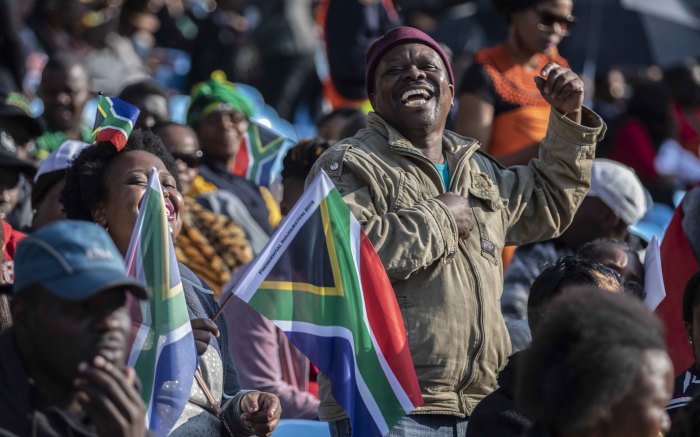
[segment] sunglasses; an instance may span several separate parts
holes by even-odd
[[[537,11],[539,18],[539,22],[537,26],[540,31],[554,32],[554,23],[558,23],[564,36],[568,36],[570,33],[576,22],[576,18],[572,15],[564,16],[555,14],[548,11]]]
[[[187,167],[192,168],[196,168],[200,165],[201,159],[203,154],[201,150],[197,150],[196,152],[188,153],[183,153],[171,152],[171,154],[175,160],[179,160],[185,163]]]

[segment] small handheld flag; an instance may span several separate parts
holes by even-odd
[[[106,97],[99,93],[98,98],[97,112],[92,137],[92,142],[105,141],[110,142],[116,147],[117,151],[121,151],[124,147],[134,127],[140,113],[138,108],[118,98]]]
[[[278,134],[260,123],[249,119],[249,124],[232,169],[234,173],[246,179],[256,185],[269,187],[276,177],[275,171],[279,168],[274,164],[283,158],[283,153],[294,145],[293,141]]]
[[[424,403],[422,397],[409,349],[402,317],[391,285],[383,266],[370,241],[327,175],[322,171],[310,185],[260,254],[251,264],[237,284],[236,295],[270,320],[287,335],[291,342],[312,361],[331,382],[333,396],[350,417],[353,435],[362,437],[385,436],[400,419]]]
[[[128,365],[134,368],[142,383],[142,397],[147,408],[146,421],[150,429],[158,436],[168,435],[181,415],[189,398],[197,365],[197,356],[183,289],[167,219],[167,213],[157,172],[154,167],[150,175],[126,256],[127,271],[130,275],[148,286],[151,292],[150,301],[131,301],[132,322],[134,335]]]

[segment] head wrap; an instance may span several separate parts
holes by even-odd
[[[233,110],[242,112],[246,117],[250,118],[253,114],[253,108],[251,103],[241,92],[237,90],[234,84],[228,81],[223,77],[213,74],[209,80],[196,84],[193,88],[191,95],[190,104],[187,114],[187,124],[194,129],[202,119],[211,113],[221,110]]]
[[[454,78],[449,59],[438,43],[425,33],[417,29],[405,26],[401,26],[390,30],[380,38],[374,41],[367,51],[366,58],[366,63],[365,82],[368,96],[374,90],[374,74],[377,66],[383,57],[388,51],[397,46],[403,44],[418,43],[426,45],[436,51],[441,58],[444,64],[448,74],[450,83],[454,85]]]

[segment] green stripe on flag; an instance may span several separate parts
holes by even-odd
[[[272,320],[299,322],[306,322],[320,326],[337,326],[345,328],[352,332],[357,365],[360,373],[383,415],[392,427],[405,413],[390,384],[384,376],[384,369],[379,361],[367,326],[364,321],[361,289],[351,248],[350,222],[351,212],[337,191],[332,189],[319,207],[327,207],[335,248],[342,283],[334,285],[343,288],[343,296],[322,295],[301,291],[274,290],[261,288],[250,299],[249,304]]]
[[[98,126],[95,126],[92,134],[92,141],[94,141],[96,136],[100,129],[110,127],[117,129],[122,130],[127,138],[133,129],[132,123],[128,120],[117,118],[113,112],[112,104],[110,102],[104,95],[98,95],[98,111],[103,117]]]
[[[333,234],[336,246],[346,249],[337,251],[339,265],[342,273],[347,303],[350,307],[351,313],[355,315],[360,322],[353,330],[354,336],[357,365],[371,392],[390,427],[405,414],[404,410],[384,374],[384,370],[380,363],[370,335],[368,324],[364,323],[362,294],[359,277],[356,271],[355,262],[351,249],[352,241],[350,222],[352,213],[336,189],[332,189],[324,200],[327,204],[334,231]]]
[[[179,308],[175,299],[170,298],[169,273],[173,266],[169,266],[168,239],[169,228],[162,194],[149,187],[149,195],[144,197],[146,201],[140,208],[147,208],[154,213],[145,216],[141,232],[141,241],[152,243],[140,246],[143,269],[152,294],[153,306],[146,302],[141,303],[142,312],[149,312],[152,320],[152,325],[134,367],[137,373],[142,379],[143,387],[153,387],[155,373],[152,369],[157,358],[158,348],[158,338],[175,330],[186,323],[190,323],[187,311],[183,311]],[[148,406],[152,395],[152,390],[142,390],[144,401]],[[179,284],[180,293],[183,287]]]

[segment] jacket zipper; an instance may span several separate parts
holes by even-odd
[[[456,392],[460,399],[460,406],[462,403],[461,394],[464,389],[474,382],[474,365],[480,357],[484,350],[483,331],[484,333],[483,311],[482,306],[483,302],[481,290],[480,286],[481,282],[478,272],[470,255],[466,248],[464,248],[466,259],[473,276],[473,286],[477,304],[477,329],[475,335],[475,347],[473,353],[470,355],[465,374],[463,378],[464,383],[458,386]],[[419,159],[424,162],[429,161],[427,158],[404,147],[400,147],[399,151],[403,154],[410,155]],[[455,166],[454,173],[471,157],[472,153],[467,152],[460,159]],[[431,166],[442,182],[442,179],[434,166],[430,161]],[[460,239],[459,245],[465,245]],[[446,192],[451,187],[444,187]],[[466,405],[463,406],[466,414]],[[445,183],[440,183],[443,188]],[[450,185],[452,185],[453,178]]]
[[[483,334],[484,330],[483,313],[483,303],[480,277],[469,253],[465,249],[466,258],[473,275],[474,281],[474,291],[477,303],[477,331],[475,337],[475,347],[473,352],[470,357],[464,379],[464,383],[459,386],[457,391],[458,395],[467,387],[474,382],[474,366],[483,352],[485,344]]]

